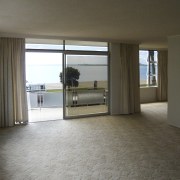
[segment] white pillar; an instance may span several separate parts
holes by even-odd
[[[180,36],[174,36],[168,38],[168,123],[171,125],[178,127],[180,127]]]

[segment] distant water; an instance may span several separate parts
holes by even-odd
[[[58,65],[34,65],[30,65],[26,67],[26,80],[30,83],[59,83],[60,81],[59,75],[62,71],[62,67]],[[81,82],[98,80],[96,81],[106,81],[108,77],[107,70],[107,66],[105,65],[94,66],[94,65],[84,65],[79,66],[77,65],[73,65],[73,67],[78,69],[80,72],[80,77],[79,81]],[[140,74],[141,80],[146,80],[147,68],[147,66],[141,65],[140,66]]]
[[[35,65],[30,65],[26,67],[26,80],[30,83],[59,83],[60,81],[59,75],[63,68],[58,65],[43,65],[39,66]],[[70,67],[73,67],[79,70],[80,74],[80,78],[79,81],[81,82],[98,80],[96,81],[106,81],[107,79],[108,74],[107,73],[107,67],[106,65],[96,66],[91,65],[85,66],[87,65],[82,66],[74,65]]]
[[[141,80],[143,81],[147,79],[147,66],[143,65],[140,65],[140,80]]]
[[[143,80],[147,80],[147,73],[148,71],[147,70],[148,66],[146,65],[140,65],[140,80],[145,81]],[[155,65],[155,72],[157,75],[158,68],[157,70],[157,65]]]

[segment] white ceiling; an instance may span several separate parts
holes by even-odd
[[[44,37],[51,38],[88,40],[130,42],[134,43],[139,42],[143,48],[163,48],[167,47],[167,37],[180,34],[180,0],[0,0],[0,35],[3,36]]]

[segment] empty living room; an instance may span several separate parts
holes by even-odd
[[[0,5],[0,180],[77,180],[180,180],[180,93],[180,63],[179,59],[180,55],[180,2],[175,0],[143,1],[110,1],[106,0],[92,1],[75,0],[71,1],[60,0],[50,1],[37,0],[34,2],[26,0],[1,0]]]

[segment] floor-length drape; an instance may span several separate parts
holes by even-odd
[[[141,111],[140,110],[140,99],[139,78],[139,47],[138,45],[130,44],[125,44],[111,43],[110,47],[111,55],[110,69],[111,71],[111,86],[110,84],[111,90],[111,114],[129,114],[137,112]]]
[[[26,92],[25,68],[25,39],[19,38],[0,38],[0,127],[7,127],[12,126],[16,123],[24,123],[28,121],[27,105]]]
[[[159,50],[158,53],[158,82],[157,95],[158,101],[167,101],[167,97],[168,81],[168,68],[167,70],[168,66],[168,51],[166,50]]]

